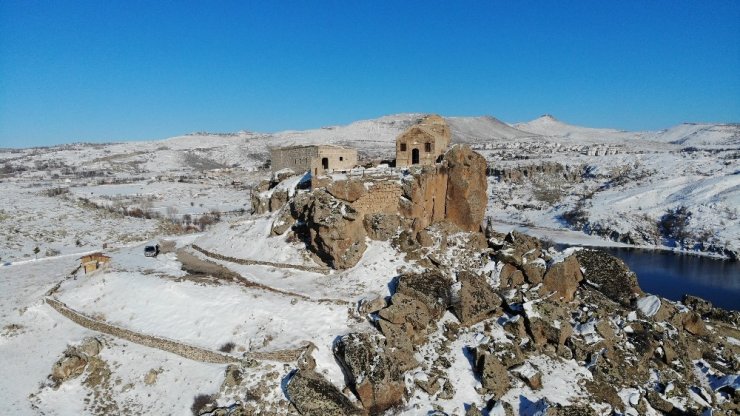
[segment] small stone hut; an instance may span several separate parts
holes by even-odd
[[[84,269],[85,273],[92,272],[109,264],[111,257],[99,252],[86,255],[80,258],[81,266]]]
[[[406,167],[414,165],[433,165],[446,152],[451,140],[451,133],[449,127],[443,118],[437,115],[430,115],[425,117],[417,124],[412,126],[396,138],[396,167]]]
[[[314,175],[318,175],[328,172],[339,170],[348,170],[353,168],[357,165],[358,157],[357,149],[348,148],[334,145],[305,145],[277,148],[271,148],[271,163],[272,171],[276,172],[287,168],[291,169],[297,173],[310,172]]]

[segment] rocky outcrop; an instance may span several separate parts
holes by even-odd
[[[465,146],[455,146],[445,154],[444,159],[448,166],[446,205],[445,218],[465,231],[480,231],[487,204],[487,182],[486,173],[487,165],[484,157]]]
[[[416,233],[433,223],[445,220],[446,216],[446,205],[448,178],[446,166],[442,165],[434,165],[432,166],[425,166],[411,172],[411,174],[404,178],[402,184],[402,198],[399,205],[401,216],[411,220],[413,233]]]
[[[520,183],[526,180],[532,179],[535,175],[541,175],[554,178],[562,178],[569,182],[581,182],[585,171],[585,166],[579,165],[574,166],[551,162],[542,162],[544,163],[511,167],[493,168],[489,170],[489,174],[503,181],[507,182]]]
[[[459,290],[453,297],[452,310],[462,325],[469,326],[479,322],[485,319],[501,308],[502,301],[498,294],[493,290],[484,277],[468,272],[461,272],[458,276]]]
[[[399,216],[395,214],[375,213],[364,215],[364,226],[369,238],[376,240],[387,241],[396,235],[401,224]]]
[[[350,203],[354,202],[361,198],[367,191],[363,182],[355,179],[347,179],[349,180],[330,181],[327,183],[325,188],[328,193],[337,198]]]
[[[576,253],[576,257],[581,266],[585,269],[584,276],[587,282],[591,284],[600,292],[608,298],[625,306],[629,306],[633,298],[643,293],[638,284],[636,275],[627,266],[623,261],[605,252],[598,250],[581,250]]]
[[[491,353],[484,352],[476,359],[476,368],[480,378],[482,386],[494,399],[499,399],[508,391],[511,386],[511,382],[509,378],[507,368],[502,364],[500,359]]]
[[[311,416],[336,416],[359,415],[366,414],[363,410],[356,408],[349,399],[340,392],[333,384],[328,381],[320,374],[310,370],[297,370],[290,379],[287,385],[287,396],[291,402],[302,415]]]
[[[388,345],[385,338],[378,335],[373,335],[362,333],[352,333],[340,338],[335,344],[334,351],[336,357],[342,365],[351,387],[366,410],[373,414],[380,413],[396,405],[400,404],[405,397],[404,373],[402,369],[408,367],[393,354],[393,347]]]
[[[398,282],[396,293],[404,294],[419,301],[427,307],[433,320],[437,320],[441,318],[444,313],[452,304],[452,294],[451,292],[452,280],[448,277],[438,270],[428,270],[421,273],[407,273],[400,276]]]
[[[333,197],[325,191],[319,190],[313,192],[312,197],[306,207],[306,211],[300,214],[308,228],[309,238],[309,249],[332,267],[338,269],[344,269],[354,266],[360,259],[366,248],[364,227],[363,222],[356,211],[348,204]]]
[[[103,346],[99,340],[92,337],[84,339],[79,345],[69,347],[58,361],[56,361],[52,367],[50,378],[57,387],[66,381],[77,377],[84,373],[87,366],[91,358],[97,356],[100,352]]]
[[[54,383],[58,385],[70,379],[77,377],[83,373],[88,361],[85,355],[72,352],[68,352],[53,365],[51,373],[51,378]]]
[[[577,258],[571,255],[562,261],[551,265],[545,274],[543,280],[542,293],[546,294],[554,292],[556,297],[566,302],[570,302],[575,298],[575,294],[578,287],[579,283],[583,278]]]
[[[416,235],[432,224],[447,223],[463,231],[479,231],[487,202],[486,160],[467,146],[455,146],[444,155],[439,163],[420,167],[390,175],[336,180],[321,178],[312,181],[312,192],[299,192],[290,198],[288,191],[270,183],[271,189],[259,192],[263,187],[256,188],[252,195],[253,214],[260,214],[282,210],[275,218],[270,235],[280,235],[292,228],[298,233],[304,233],[310,250],[324,262],[337,270],[354,266],[364,253],[366,236],[376,240],[388,240],[397,236],[399,227],[409,229],[413,238],[430,246],[432,239]]]

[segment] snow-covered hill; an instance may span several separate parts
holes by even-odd
[[[634,139],[643,137],[644,133],[618,130],[613,129],[593,128],[577,126],[565,123],[557,119],[551,115],[544,115],[536,119],[525,123],[517,123],[512,126],[518,129],[535,135],[559,137],[571,139],[578,141],[593,141],[597,140],[606,141],[621,141]]]

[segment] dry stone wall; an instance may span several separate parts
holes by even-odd
[[[195,244],[191,244],[193,249],[209,257],[216,259],[244,265],[258,265],[269,266],[279,268],[286,268],[318,273],[327,274],[329,273],[329,269],[325,267],[318,267],[283,263],[237,258],[226,256],[206,250]]]
[[[48,304],[58,312],[77,324],[89,329],[104,333],[148,347],[170,352],[191,360],[212,363],[218,363],[225,364],[238,362],[242,359],[235,356],[185,344],[175,341],[160,337],[149,335],[139,333],[91,318],[70,308],[62,302],[47,296],[46,303]]]

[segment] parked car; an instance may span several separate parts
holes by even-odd
[[[146,257],[155,257],[159,254],[160,250],[159,244],[154,244],[156,245],[149,245],[145,246],[144,253]]]

